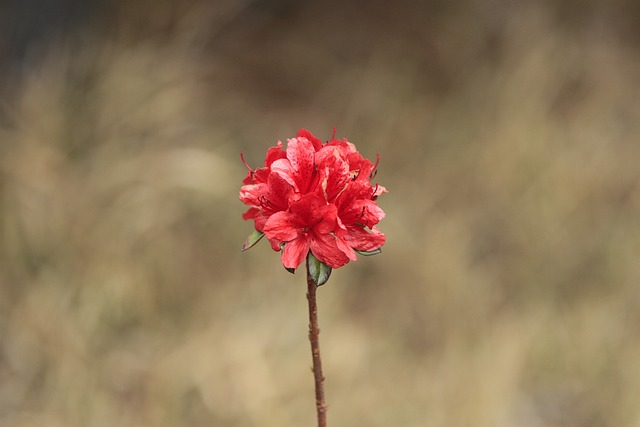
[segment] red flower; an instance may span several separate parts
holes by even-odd
[[[266,182],[272,163],[277,160],[282,158],[286,158],[286,154],[284,150],[282,150],[282,142],[278,140],[277,145],[268,149],[263,168],[257,168],[256,170],[252,170],[245,161],[242,152],[241,154],[241,158],[246,167],[249,169],[247,177],[243,181],[244,184],[253,184],[262,182],[262,183]]]
[[[251,208],[243,216],[244,220],[253,219],[256,232],[245,244],[244,249],[253,246],[264,233],[275,251],[282,251],[282,264],[289,269],[296,269],[310,252],[319,260],[331,268],[337,268],[357,258],[356,252],[366,255],[378,253],[385,240],[385,236],[375,225],[385,216],[382,210],[376,203],[376,198],[387,190],[379,185],[372,186],[370,180],[374,176],[377,165],[362,157],[354,145],[346,140],[331,140],[324,144],[307,130],[301,129],[296,137],[288,140],[286,151],[282,150],[282,142],[268,150],[264,167],[253,170],[247,165],[249,172],[240,191],[240,200]]]
[[[253,219],[256,230],[262,232],[267,219],[273,214],[288,209],[294,196],[292,186],[275,172],[270,172],[267,176],[266,181],[255,184],[251,184],[243,186],[240,191],[240,200],[251,208],[243,214],[243,220]]]
[[[286,154],[286,158],[282,158],[273,162],[271,166],[271,170],[277,173],[290,184],[292,185],[296,193],[303,194],[307,194],[315,189],[317,185],[317,171],[315,159],[316,150],[312,142],[304,137],[288,139]]]
[[[271,166],[277,159],[286,158],[286,153],[282,148],[282,142],[278,141],[277,145],[268,149],[264,164],[264,167],[252,170],[244,160],[242,153],[241,154],[242,161],[248,169],[248,173],[242,183],[247,184],[240,189],[240,200],[251,208],[243,214],[243,220],[253,219],[256,230],[262,232],[267,218],[272,214],[279,211],[288,209],[289,203],[288,199],[291,194],[290,186],[278,175],[271,172]]]
[[[349,262],[347,255],[338,248],[337,240],[332,233],[337,229],[337,209],[335,205],[327,204],[324,199],[315,194],[307,194],[298,201],[292,203],[288,212],[277,212],[269,218],[264,228],[265,234],[269,240],[273,249],[277,251],[282,248],[282,263],[286,268],[295,269],[303,262],[310,249],[316,258],[334,269]]]
[[[338,215],[340,222],[340,227],[335,234],[340,248],[348,255],[350,259],[355,260],[355,251],[370,252],[378,250],[384,243],[386,238],[384,234],[374,226],[385,216],[382,209],[375,203],[376,191],[368,185],[358,181],[354,181],[343,191],[335,201],[338,211]]]

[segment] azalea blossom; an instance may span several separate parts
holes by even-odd
[[[337,209],[335,205],[326,203],[324,199],[316,194],[307,194],[297,201],[292,203],[289,210],[276,213],[269,218],[264,228],[265,234],[269,240],[273,249],[277,251],[282,248],[282,263],[287,268],[297,268],[304,260],[310,250],[321,261],[334,269],[345,264],[350,260],[347,256],[338,246],[337,240],[334,235],[338,225]]]
[[[372,185],[370,180],[375,176],[376,164],[361,156],[354,145],[346,140],[336,140],[335,136],[325,144],[305,129],[301,129],[295,138],[288,139],[286,149],[280,141],[268,150],[263,167],[252,169],[243,161],[249,170],[240,192],[240,200],[250,208],[243,215],[244,220],[253,220],[256,232],[245,243],[244,249],[251,248],[264,234],[275,251],[281,251],[282,264],[289,270],[297,268],[305,259],[310,252],[321,262],[332,268],[337,268],[357,258],[357,253],[368,255],[379,252],[385,241],[385,235],[376,226],[385,214],[375,201],[386,189],[378,184]]]

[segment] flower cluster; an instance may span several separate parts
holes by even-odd
[[[332,268],[338,268],[357,258],[356,252],[365,255],[379,253],[386,237],[375,225],[386,215],[376,203],[377,196],[387,191],[384,187],[370,184],[378,165],[361,156],[354,145],[346,140],[332,139],[324,144],[307,130],[301,129],[294,138],[288,139],[286,151],[280,141],[268,150],[263,168],[251,169],[242,158],[249,171],[240,192],[240,200],[251,208],[242,216],[246,220],[253,220],[256,232],[244,243],[243,250],[253,246],[264,234],[275,251],[282,251],[282,262],[284,267],[292,271],[304,261],[309,251],[321,262]]]

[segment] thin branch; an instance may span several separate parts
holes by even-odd
[[[322,368],[319,343],[319,330],[317,313],[316,294],[317,285],[309,273],[308,267],[307,270],[307,281],[308,289],[307,296],[309,308],[309,338],[311,346],[313,365],[313,371],[315,383],[315,391],[318,427],[326,427],[326,415],[327,407],[325,401]]]

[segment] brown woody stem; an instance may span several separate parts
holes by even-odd
[[[308,264],[307,267],[307,283],[308,287],[307,296],[309,308],[309,338],[311,346],[313,365],[313,370],[315,385],[315,391],[318,427],[326,427],[326,415],[327,407],[325,401],[322,368],[319,343],[319,330],[317,313],[316,294],[317,287],[316,283],[309,273]]]

